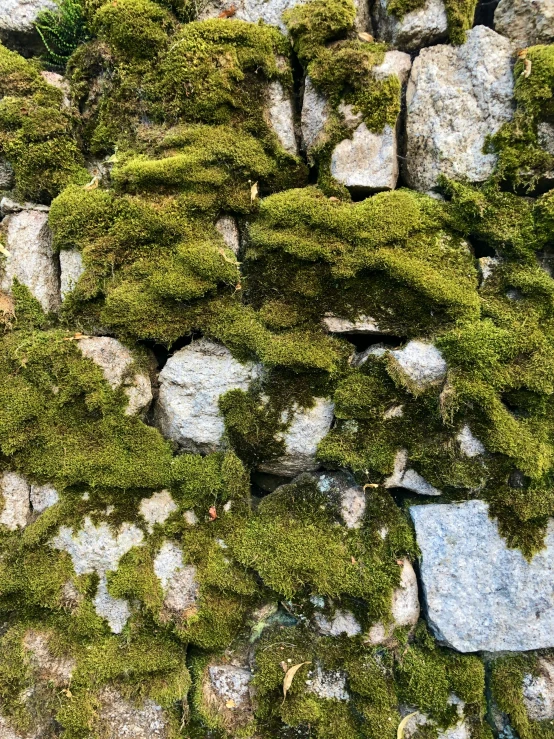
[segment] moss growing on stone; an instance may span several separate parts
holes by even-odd
[[[444,0],[448,23],[449,39],[451,43],[459,45],[465,43],[465,32],[473,26],[475,11],[477,4],[477,0]],[[400,20],[407,13],[423,8],[426,4],[426,0],[391,0],[387,5],[387,12]]]
[[[99,38],[105,41],[118,52],[129,58],[149,58],[155,56],[168,41],[168,36],[173,24],[170,14],[157,4],[149,0],[117,0],[117,2],[108,2],[102,5],[94,15],[92,23],[93,28]]]

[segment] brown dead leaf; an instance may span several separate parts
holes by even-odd
[[[3,313],[5,315],[15,315],[15,305],[13,299],[9,296],[0,292],[0,313]]]
[[[284,678],[283,685],[283,696],[284,694],[283,703],[285,701],[287,693],[291,686],[294,678],[298,670],[303,666],[312,663],[308,661],[309,662],[304,662],[291,666],[287,671]]]
[[[89,191],[97,189],[99,185],[99,178],[96,174],[90,182],[83,186],[83,190]]]
[[[230,708],[229,709],[236,707],[236,704],[234,700],[233,699],[229,699],[226,703],[226,708]]]
[[[216,519],[217,519],[218,515],[217,514],[216,508],[215,506],[211,506],[208,511],[211,522],[212,521]]]
[[[218,16],[218,18],[227,18],[231,17],[235,15],[237,11],[237,9],[235,5],[231,5],[229,9],[224,9]]]
[[[409,720],[412,716],[416,715],[417,711],[404,717],[400,723],[397,730],[397,739],[404,739],[404,730]]]
[[[373,483],[368,483],[363,486],[363,488],[364,492],[366,488],[378,488],[379,486],[379,484]]]
[[[327,199],[331,202],[340,202],[340,199],[334,196],[331,196]]]
[[[369,43],[373,43],[374,39],[372,35],[366,32],[359,32],[358,34],[358,38],[362,41]]]
[[[250,194],[251,198],[251,202],[254,202],[258,197],[258,193],[259,191],[257,182],[256,182],[251,185]]]
[[[357,564],[357,560],[352,556],[351,557],[351,563],[353,564]]]
[[[524,69],[523,74],[524,78],[528,78],[530,76],[532,69],[532,63],[530,59],[526,58],[524,60]]]
[[[284,673],[286,673],[288,669],[288,665],[284,660],[280,662],[280,665]]]

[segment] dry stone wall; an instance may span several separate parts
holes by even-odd
[[[550,739],[554,738],[554,8],[552,0],[209,0],[0,0],[0,739],[309,739]]]

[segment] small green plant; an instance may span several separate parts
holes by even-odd
[[[40,12],[35,23],[35,27],[43,42],[47,52],[46,61],[54,66],[63,68],[73,51],[82,43],[88,40],[89,36],[83,6],[81,0],[57,0],[57,8],[53,10],[44,10]]]

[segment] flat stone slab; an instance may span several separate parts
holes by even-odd
[[[415,526],[417,542],[421,550],[420,570],[429,624],[440,642],[461,652],[490,651],[526,651],[554,646],[554,519],[549,520],[544,549],[527,562],[519,549],[509,549],[499,533],[497,523],[489,518],[487,503],[475,500],[457,504],[412,506],[410,512]]]

